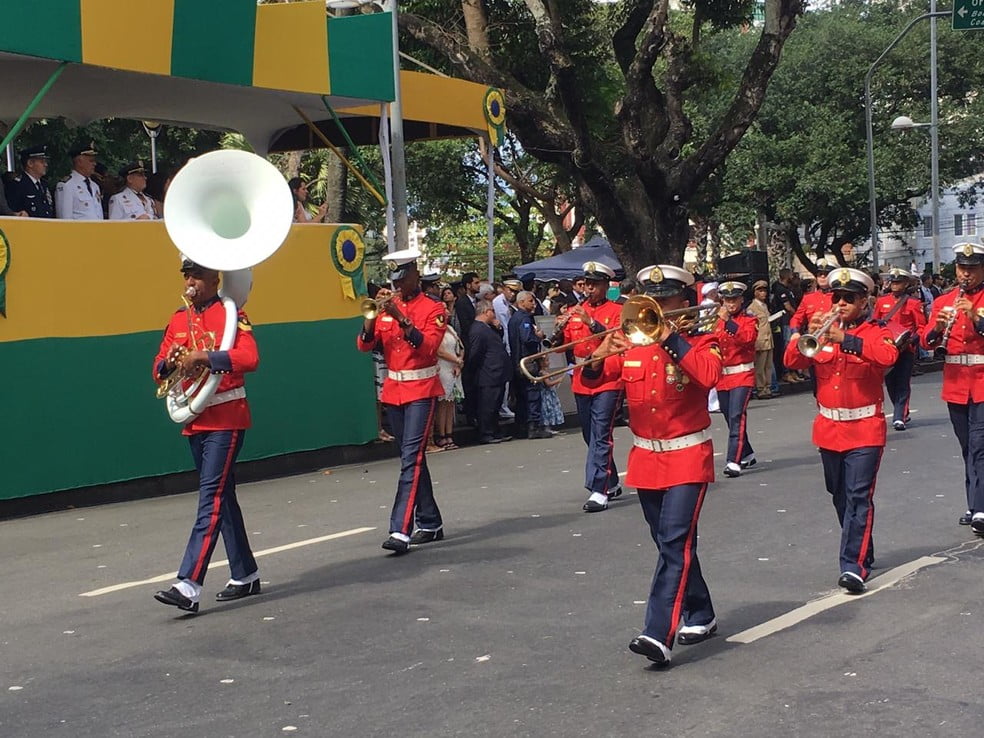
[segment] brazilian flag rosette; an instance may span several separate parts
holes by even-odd
[[[365,253],[365,245],[361,235],[356,229],[349,227],[342,227],[335,231],[332,238],[331,247],[331,255],[333,264],[340,275],[343,293],[347,299],[354,300],[360,295],[368,292],[363,271],[363,264]]]
[[[486,91],[484,102],[484,110],[489,136],[493,146],[498,146],[504,137],[505,131],[505,121],[506,109],[503,94],[499,89],[491,87]]]
[[[0,316],[6,318],[6,288],[5,279],[10,263],[10,250],[9,243],[4,233],[0,230]]]

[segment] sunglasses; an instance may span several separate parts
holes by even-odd
[[[834,303],[843,302],[852,306],[861,296],[857,293],[846,291],[834,291],[832,294],[832,302]]]

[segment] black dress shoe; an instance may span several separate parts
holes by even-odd
[[[717,624],[713,620],[709,625],[699,626],[682,626],[678,632],[678,642],[682,645],[692,645],[700,643],[714,636],[717,631]]]
[[[391,536],[380,545],[383,549],[391,551],[398,555],[406,554],[409,550],[409,542]]]
[[[600,503],[589,499],[582,507],[582,510],[588,513],[593,513],[607,510],[608,506],[607,503]]]
[[[479,441],[480,444],[497,444],[501,442],[501,439],[494,437],[487,437],[483,438],[480,438]]]
[[[638,636],[630,642],[629,648],[632,652],[642,655],[658,666],[665,666],[671,662],[664,652],[653,639],[643,636]]]
[[[411,544],[418,545],[443,540],[444,536],[443,528],[433,531],[423,530],[419,529],[412,534],[410,541]]]
[[[837,584],[849,592],[856,594],[862,593],[866,591],[866,587],[863,580],[858,576],[850,572],[843,572],[839,578]]]
[[[215,599],[220,602],[235,600],[253,595],[260,594],[261,590],[260,581],[257,579],[250,583],[241,585],[228,584],[225,589],[216,594]]]
[[[972,520],[973,512],[968,510],[964,514],[959,517],[958,521],[959,525],[970,525]]]
[[[176,607],[181,610],[193,613],[199,612],[199,602],[193,602],[173,586],[169,590],[156,592],[154,598],[158,601],[164,604]]]

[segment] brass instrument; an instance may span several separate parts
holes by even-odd
[[[834,322],[840,318],[840,311],[834,310],[828,316],[824,323],[813,333],[802,335],[797,342],[797,347],[800,353],[806,357],[811,358],[816,355],[827,341],[826,336],[827,332]]]
[[[949,316],[942,335],[941,342],[937,350],[942,353],[946,352],[951,333],[957,317],[958,313],[954,306],[965,294],[967,287],[966,281],[961,281],[959,287],[957,296],[953,305],[942,309],[948,311]]]
[[[359,310],[365,320],[375,320],[383,310],[386,304],[392,300],[393,296],[391,294],[384,297],[380,297],[374,298],[366,297],[361,300],[359,306]]]
[[[633,295],[622,305],[620,317],[620,325],[570,342],[549,348],[521,359],[519,363],[520,370],[531,382],[540,382],[563,374],[570,370],[616,355],[636,346],[646,346],[655,343],[663,332],[665,326],[674,319],[700,317],[690,331],[708,327],[710,316],[716,321],[717,316],[716,312],[709,316],[700,316],[701,312],[706,310],[706,306],[697,306],[667,311],[663,311],[656,299],[647,295]],[[563,367],[541,375],[534,375],[530,364],[550,354],[563,352],[581,343],[602,338],[617,331],[623,331],[632,345],[622,350],[576,362],[572,367]]]

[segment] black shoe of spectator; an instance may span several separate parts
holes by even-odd
[[[499,442],[506,442],[510,441],[514,438],[509,435],[498,435],[493,437]]]
[[[501,442],[502,439],[491,436],[489,437],[483,437],[479,439],[479,444],[497,444]]]
[[[545,427],[534,424],[530,424],[528,428],[527,439],[548,439],[553,437]]]

